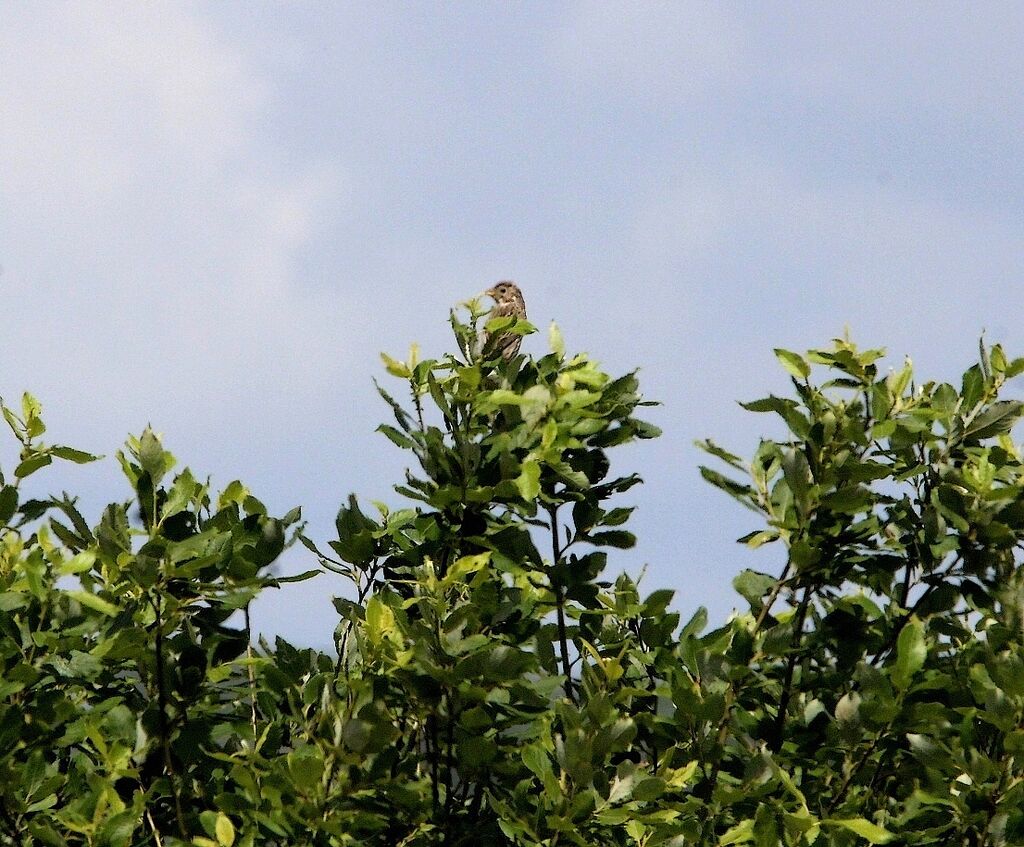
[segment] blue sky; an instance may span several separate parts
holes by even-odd
[[[125,435],[152,423],[182,462],[224,484],[238,476],[278,513],[302,504],[312,537],[327,540],[337,506],[351,490],[368,499],[390,499],[404,460],[374,428],[386,415],[372,388],[381,349],[400,355],[416,340],[428,354],[447,350],[447,308],[504,277],[520,282],[535,324],[560,323],[570,349],[588,350],[616,373],[639,366],[646,395],[665,404],[650,414],[666,435],[627,452],[621,469],[638,469],[648,484],[631,492],[640,545],[612,562],[611,571],[647,567],[646,588],[673,587],[684,615],[703,603],[720,620],[737,604],[730,580],[741,567],[778,568],[777,550],[746,551],[733,540],[754,527],[751,516],[700,482],[693,439],[709,436],[746,455],[774,425],[735,404],[786,387],[770,349],[821,345],[846,330],[863,346],[887,346],[893,365],[910,353],[921,376],[950,379],[971,362],[981,330],[1015,355],[1024,352],[1020,321],[1024,264],[1024,14],[1018,4],[373,3],[0,4],[0,297],[4,318],[3,397],[31,389],[43,402],[53,440],[112,455]],[[273,593],[254,612],[259,627],[301,643],[329,644],[340,578],[329,575]],[[67,467],[37,476],[37,490],[81,491],[87,514],[128,494],[111,457],[100,466]],[[285,569],[309,568],[305,552],[293,551]],[[15,445],[8,440],[0,455],[9,469]]]

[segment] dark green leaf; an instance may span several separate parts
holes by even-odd
[[[1024,413],[1024,404],[1019,401],[997,401],[986,408],[964,427],[963,438],[983,439],[996,436],[1008,432]]]
[[[52,457],[47,453],[34,453],[20,463],[16,468],[14,473],[17,478],[21,479],[29,476],[36,471],[52,463]]]
[[[16,487],[7,485],[0,489],[0,525],[7,525],[16,512],[18,504],[18,493]]]
[[[776,582],[775,578],[767,574],[759,573],[752,570],[746,569],[733,579],[733,588],[753,606],[760,607],[762,598],[771,591]]]
[[[56,457],[79,464],[87,463],[99,460],[101,456],[96,455],[69,447],[57,445],[49,448],[50,454]]]

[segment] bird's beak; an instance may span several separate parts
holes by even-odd
[[[496,299],[496,289],[492,287],[488,289],[483,292],[483,296],[488,296],[492,298],[492,299]]]

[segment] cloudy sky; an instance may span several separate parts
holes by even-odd
[[[631,493],[640,545],[612,562],[612,570],[647,568],[646,588],[677,587],[677,608],[687,615],[702,603],[722,619],[737,603],[729,583],[740,567],[778,568],[775,551],[746,552],[733,539],[754,527],[750,515],[700,482],[693,439],[707,436],[748,455],[772,424],[735,404],[786,387],[770,349],[822,345],[846,329],[864,346],[887,346],[895,363],[910,353],[921,375],[951,379],[972,361],[979,332],[1023,353],[1024,205],[1024,12],[1018,4],[620,3],[22,3],[0,0],[0,300],[3,314],[1,394],[10,400],[29,388],[43,401],[51,439],[108,455],[101,465],[55,468],[34,477],[35,491],[76,490],[90,519],[105,501],[128,496],[112,456],[126,434],[152,423],[183,463],[223,484],[239,476],[278,514],[301,503],[313,537],[329,539],[336,507],[351,490],[368,499],[391,499],[403,458],[373,429],[386,415],[372,388],[381,349],[400,355],[416,340],[428,354],[447,350],[447,308],[503,277],[522,284],[534,323],[559,322],[571,349],[589,350],[614,374],[638,366],[664,438],[634,448],[625,459],[648,483]],[[336,619],[329,599],[345,587],[329,575],[273,593],[255,611],[259,628],[307,644],[327,645]],[[310,568],[305,552],[292,552],[286,570]],[[8,471],[14,450],[8,438],[0,454]]]

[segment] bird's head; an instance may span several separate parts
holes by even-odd
[[[484,294],[491,297],[498,303],[507,303],[522,299],[521,291],[515,283],[511,281],[501,281],[489,289],[484,292]]]

